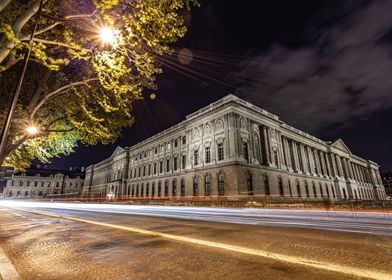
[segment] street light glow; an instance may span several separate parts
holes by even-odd
[[[115,41],[115,37],[114,30],[113,30],[109,28],[105,27],[100,29],[100,37],[102,41],[106,43],[111,43],[112,45]]]
[[[28,134],[33,135],[37,134],[38,132],[38,128],[35,126],[31,126],[26,129],[26,130]]]

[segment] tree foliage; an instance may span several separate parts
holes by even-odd
[[[132,102],[141,98],[144,89],[156,89],[155,78],[162,70],[156,57],[171,53],[170,45],[186,34],[182,13],[198,3],[194,0],[45,0],[44,8],[32,46],[32,55],[5,150],[0,163],[10,164],[20,169],[26,168],[35,157],[45,163],[52,157],[71,153],[79,141],[85,144],[109,143],[115,141],[123,128],[133,123]],[[38,12],[39,0],[0,0],[0,80],[1,84],[0,107],[0,121],[4,122],[5,114],[17,81],[21,60],[28,45],[29,33],[34,23],[34,15]],[[109,43],[101,42],[99,35],[103,28],[111,29],[114,40]],[[25,133],[28,125],[38,125],[40,133],[32,136]]]

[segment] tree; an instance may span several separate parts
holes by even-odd
[[[33,41],[31,61],[18,105],[3,155],[0,159],[0,164],[10,164],[20,169],[26,168],[34,157],[46,163],[51,157],[70,153],[79,141],[86,144],[108,143],[116,140],[124,127],[131,125],[133,121],[132,107],[133,101],[142,98],[143,89],[156,89],[155,77],[162,72],[157,57],[171,52],[170,45],[186,34],[186,28],[181,14],[185,10],[189,10],[191,5],[199,5],[195,0],[100,0],[45,0],[43,15]],[[0,72],[1,86],[0,121],[4,122],[6,109],[9,103],[18,74],[19,63],[25,50],[34,16],[38,9],[39,1],[11,0],[0,0]],[[26,127],[33,124],[38,126],[40,133],[33,135],[26,134]],[[103,42],[98,38],[103,29],[110,33],[111,42]]]

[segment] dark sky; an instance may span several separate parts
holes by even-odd
[[[202,7],[185,16],[189,29],[186,37],[175,45],[176,52],[170,57],[162,57],[164,72],[158,79],[157,99],[148,100],[149,92],[146,91],[146,100],[135,103],[135,122],[133,126],[125,130],[122,137],[113,145],[89,147],[79,146],[75,153],[69,156],[52,160],[52,167],[61,169],[73,166],[86,166],[110,156],[117,145],[130,146],[180,121],[188,114],[228,94],[234,94],[280,116],[283,121],[324,140],[335,140],[341,137],[354,154],[380,163],[382,171],[392,170],[392,63],[392,1],[330,0],[312,1],[274,0],[267,1],[244,0],[202,0]]]

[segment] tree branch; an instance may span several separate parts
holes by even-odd
[[[51,45],[55,45],[77,50],[78,48],[72,46],[65,43],[54,41],[48,40],[37,38],[33,38],[34,43],[35,42],[38,42]]]
[[[13,27],[13,31],[14,29],[15,33],[19,33],[23,27],[31,18],[34,14],[38,12],[41,0],[36,0],[35,2],[31,4],[31,5],[24,14],[20,16],[14,24]],[[45,0],[43,1],[46,2]]]
[[[67,21],[78,20],[89,19],[95,15],[95,12],[91,14],[83,14],[69,15],[62,18],[55,17],[50,15],[43,14],[42,16],[46,18],[58,21]]]
[[[37,30],[35,33],[35,35],[38,35],[43,33],[51,29],[52,29],[58,25],[62,23],[59,22],[56,22],[52,24],[42,28],[42,29]]]
[[[45,102],[52,97],[58,94],[62,93],[75,86],[84,85],[88,85],[88,83],[99,80],[97,79],[99,78],[90,78],[92,79],[87,79],[83,81],[75,82],[59,88],[58,89],[47,94],[44,97],[32,110],[30,116],[30,118],[33,118],[36,113]]]
[[[74,130],[74,128],[70,128],[70,129],[54,130],[46,130],[47,132],[54,133],[69,132]]]
[[[12,1],[10,0],[0,0],[0,12]]]

